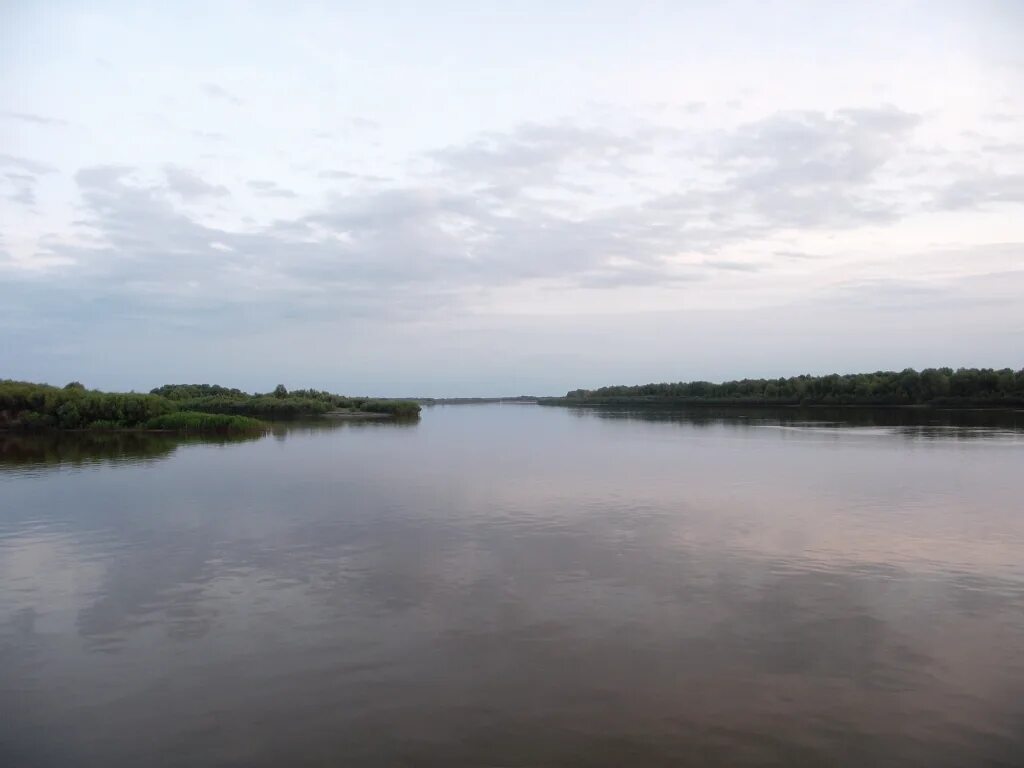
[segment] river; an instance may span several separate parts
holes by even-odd
[[[266,438],[236,442],[183,441],[156,435],[0,435],[0,764],[12,766],[536,766],[825,765],[1018,766],[1024,763],[1024,414],[793,411],[618,412],[516,404],[429,407],[418,422],[281,426]]]

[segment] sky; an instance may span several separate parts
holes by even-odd
[[[264,392],[278,383],[356,394],[427,396],[551,394],[600,385],[950,366],[1024,367],[1024,4],[1013,2],[462,2],[0,2],[0,377],[143,391],[164,383],[216,383]]]

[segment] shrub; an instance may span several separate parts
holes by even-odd
[[[400,400],[365,400],[359,406],[359,410],[367,412],[389,414],[400,417],[406,417],[417,416],[420,412],[420,406],[416,403],[412,401]]]
[[[147,421],[145,425],[147,429],[163,430],[180,432],[215,433],[222,434],[259,433],[267,431],[268,425],[258,420],[242,416],[203,413],[188,411],[179,411],[160,416]]]

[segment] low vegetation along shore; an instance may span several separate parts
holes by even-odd
[[[419,404],[410,401],[349,397],[311,389],[289,391],[280,384],[272,393],[253,394],[216,385],[165,385],[147,393],[113,393],[87,389],[76,381],[61,388],[43,384],[3,380],[0,384],[0,429],[127,430],[153,430],[189,433],[236,434],[264,432],[269,428],[268,420],[316,418],[335,415],[348,418],[416,418],[420,410]]]
[[[1024,370],[1007,369],[931,368],[920,371],[906,369],[900,372],[882,371],[871,373],[817,376],[804,375],[777,379],[747,379],[717,383],[701,381],[623,386],[610,386],[592,390],[580,389],[568,392],[563,398],[539,398],[538,403],[552,405],[573,405],[760,406],[906,406],[952,408],[1024,407]]]

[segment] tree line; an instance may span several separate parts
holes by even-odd
[[[920,370],[882,371],[855,374],[805,375],[773,379],[744,379],[716,383],[701,381],[658,383],[630,386],[609,386],[591,390],[579,389],[568,392],[560,401],[576,403],[662,401],[719,404],[840,405],[921,405],[961,407],[1024,406],[1024,369],[952,368],[945,367]]]
[[[61,388],[43,384],[0,379],[0,428],[107,429],[137,428],[227,432],[249,431],[265,427],[257,419],[289,419],[318,416],[333,410],[382,413],[398,417],[410,417],[419,414],[419,405],[409,401],[351,398],[315,390],[297,390],[289,393],[281,384],[272,393],[252,394],[215,385],[164,385],[147,393],[113,393],[87,389],[80,382],[72,382]]]
[[[413,401],[346,396],[315,389],[297,389],[289,391],[284,385],[278,385],[271,392],[250,394],[234,389],[229,389],[216,385],[179,384],[167,385],[151,390],[151,394],[158,395],[176,402],[184,409],[199,412],[254,416],[275,419],[287,419],[321,415],[330,411],[345,411],[379,413],[408,417],[418,415],[421,407]]]

